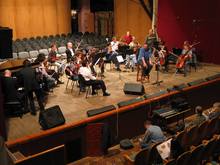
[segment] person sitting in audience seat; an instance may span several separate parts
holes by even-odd
[[[145,148],[150,147],[151,144],[164,141],[165,139],[166,141],[166,138],[163,133],[160,127],[155,125],[152,125],[152,122],[149,120],[148,120],[144,122],[144,126],[146,130],[146,131],[143,138],[144,139],[140,139],[140,144],[142,148]]]
[[[191,122],[187,124],[186,125],[185,127],[197,126],[201,124],[207,120],[208,120],[208,115],[207,117],[204,113],[203,115],[203,108],[200,106],[196,106],[195,110],[196,116],[196,118]]]
[[[219,117],[220,115],[220,102],[215,102],[217,103],[214,103],[212,108],[210,108],[212,109],[208,111],[208,115],[209,119],[213,119]]]

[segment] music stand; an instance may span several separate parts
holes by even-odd
[[[156,66],[157,76],[156,80],[153,84],[152,82],[152,85],[156,85],[159,86],[163,81],[164,80],[159,80],[159,72],[160,66],[159,61],[157,62],[155,68]]]

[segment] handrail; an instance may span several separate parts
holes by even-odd
[[[89,123],[106,118],[106,117],[116,115],[118,112],[119,114],[124,112],[133,110],[134,107],[138,107],[149,103],[155,101],[174,95],[180,93],[180,91],[172,91],[170,92],[165,94],[149,99],[144,100],[140,102],[135,103],[130,105],[119,108],[118,109],[107,112],[91,117],[75,122],[73,122],[63,125],[47,130],[20,138],[15,140],[9,141],[6,142],[6,145],[10,148],[17,145],[17,144],[21,144],[25,143],[29,141],[34,141],[32,140],[36,139],[48,136],[54,134],[58,132],[62,132],[66,130],[71,129],[75,127],[82,126]],[[218,79],[211,80],[197,85],[187,87],[182,90],[183,92],[198,88],[220,81],[220,78],[216,78]]]

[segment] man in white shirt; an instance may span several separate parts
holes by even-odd
[[[74,55],[73,44],[70,42],[68,42],[67,45],[66,53],[67,57],[67,62],[69,62]]]
[[[97,86],[101,86],[99,87],[101,88],[103,92],[103,96],[109,96],[111,95],[107,92],[106,91],[106,86],[103,80],[97,80],[95,76],[93,76],[90,69],[88,68],[87,63],[88,62],[84,61],[83,60],[82,65],[79,70],[79,74],[81,74],[84,78],[86,82],[87,83],[92,85],[92,95],[95,95],[96,94],[95,89],[97,89]]]
[[[116,37],[113,37],[111,43],[110,42],[111,50],[111,54],[110,58],[115,65],[115,66],[117,70],[117,71],[121,71],[120,68],[120,64],[117,59],[118,51],[117,53],[118,50],[119,42],[118,42]]]

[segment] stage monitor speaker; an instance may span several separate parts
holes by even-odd
[[[114,110],[117,108],[113,105],[109,105],[109,106],[102,107],[100,108],[94,109],[87,111],[88,118],[89,117],[93,116],[109,111]]]
[[[44,130],[48,129],[61,125],[65,123],[65,119],[59,106],[57,105],[52,107],[51,107],[45,110],[40,112],[39,118],[39,122],[40,124]]]
[[[149,94],[144,95],[145,100],[146,99],[149,99],[160,96],[167,93],[167,91],[166,90],[162,90],[162,91],[152,94],[149,95]]]
[[[213,80],[219,78],[220,78],[220,73],[218,74],[217,74],[204,78],[208,81]]]
[[[187,83],[190,87],[191,86],[198,85],[204,82],[206,82],[206,80],[204,79],[199,79],[194,81]]]
[[[133,104],[139,102],[143,101],[145,99],[143,97],[140,97],[136,98],[124,101],[118,103],[118,106],[119,108],[125,106]]]
[[[124,88],[124,93],[127,94],[139,95],[143,95],[145,92],[144,86],[142,84],[132,83],[125,83]]]
[[[11,58],[13,57],[12,52],[12,29],[5,27],[0,27],[0,59],[4,59]]]

